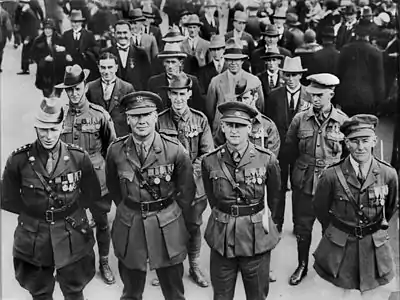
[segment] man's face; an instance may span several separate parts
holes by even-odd
[[[36,130],[37,137],[41,144],[44,148],[50,150],[54,148],[54,147],[57,143],[61,134],[63,125],[59,124],[51,128],[35,128]]]
[[[163,63],[165,70],[165,72],[169,75],[179,74],[181,70],[182,62],[177,58],[168,58],[164,59]]]
[[[281,63],[281,59],[277,58],[270,58],[266,60],[266,66],[267,70],[273,73],[274,73],[278,70]]]
[[[256,103],[256,102],[258,99],[258,93],[255,91],[249,91],[244,94],[243,94],[241,98],[241,102],[242,102],[250,106],[255,107]]]
[[[214,48],[210,49],[210,51],[212,58],[213,59],[217,61],[221,60],[222,56],[223,56],[225,49],[224,47],[220,48]]]
[[[187,25],[189,37],[194,38],[198,36],[199,35],[200,27],[196,25],[189,25],[188,27]]]
[[[266,43],[267,47],[276,46],[279,40],[279,36],[265,36],[264,39]]]
[[[146,21],[145,19],[144,24],[147,26],[149,26],[154,23],[154,18],[146,17]]]
[[[192,91],[188,89],[172,89],[168,91],[168,96],[171,101],[171,105],[174,110],[180,113],[184,111],[188,106],[187,103],[190,98],[192,94]]]
[[[226,59],[227,65],[228,65],[228,69],[232,74],[236,74],[242,69],[242,65],[244,61],[240,59]]]
[[[251,131],[251,125],[247,125],[236,123],[227,122],[221,121],[221,129],[222,131],[225,135],[227,142],[231,145],[235,147],[242,145],[247,142],[249,134]]]
[[[205,12],[207,15],[214,16],[214,14],[217,8],[215,7],[205,7]]]
[[[368,161],[370,158],[372,154],[372,150],[375,146],[377,142],[377,140],[376,136],[371,136],[367,137],[358,137],[347,139],[346,137],[345,142],[345,143],[350,153],[354,159],[357,163],[362,164]]]
[[[74,31],[77,31],[81,29],[82,27],[82,22],[80,21],[71,21],[71,26]]]
[[[131,30],[132,34],[135,34],[140,33],[144,25],[144,21],[142,22],[132,22],[131,25]]]
[[[356,20],[356,14],[346,14],[345,17],[344,16],[346,22],[354,22],[352,21]]]
[[[84,82],[82,82],[77,85],[73,87],[67,88],[65,90],[68,96],[69,100],[72,104],[77,104],[83,99],[87,89]]]
[[[118,66],[114,59],[110,58],[106,59],[103,59],[99,61],[99,69],[101,77],[104,81],[108,82],[113,80],[116,78],[116,74],[118,67]]]
[[[144,139],[150,135],[155,131],[155,128],[158,118],[157,112],[154,111],[146,114],[136,115],[127,115],[127,120],[128,124],[130,127],[134,136],[135,137],[139,139]]]
[[[115,33],[117,41],[121,46],[124,46],[129,45],[132,33],[131,35],[131,32],[129,26],[126,24],[122,24],[120,25],[116,25],[115,29]]]
[[[285,80],[286,84],[290,89],[294,89],[298,87],[300,83],[300,78],[301,80],[302,74],[300,73],[291,73],[283,72],[283,76]]]
[[[180,21],[182,24],[187,22],[187,21],[189,17],[189,15],[185,15],[181,17]]]
[[[321,92],[319,93],[315,93],[311,94],[312,103],[314,108],[317,110],[325,110],[329,107],[331,103],[331,99],[332,99],[334,95],[334,91],[331,89],[324,89],[326,90],[321,90]]]
[[[233,21],[233,25],[235,29],[237,32],[241,32],[244,31],[246,24],[246,22],[238,21]]]

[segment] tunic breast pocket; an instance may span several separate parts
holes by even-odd
[[[82,134],[84,138],[84,145],[81,145],[85,150],[89,152],[89,154],[93,153],[101,149],[101,144],[99,128],[100,130],[100,124],[88,124],[85,126],[84,124],[82,127]]]
[[[38,178],[32,177],[26,177],[22,179],[21,186],[22,186],[21,190],[24,201],[29,205],[37,205],[36,200],[37,202],[37,197],[44,194],[44,188],[42,184]]]
[[[224,197],[227,192],[233,188],[228,189],[227,186],[229,183],[225,176],[225,174],[220,170],[212,170],[211,172],[210,170],[209,178],[210,178],[212,182],[213,192],[216,198],[223,197]]]
[[[300,153],[311,154],[315,153],[314,152],[315,147],[314,142],[314,131],[312,130],[300,130],[297,135],[297,136],[299,140],[299,149]]]
[[[39,225],[39,221],[35,219],[28,217],[25,218],[24,215],[20,215],[18,225],[15,231],[14,236],[14,249],[19,252],[32,258],[35,254],[36,242],[38,234]]]
[[[134,179],[135,175],[133,172],[127,171],[123,171],[119,173],[120,186],[122,197],[122,199],[124,199],[130,195],[130,191],[129,187],[132,183]]]

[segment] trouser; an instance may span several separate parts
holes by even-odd
[[[279,160],[279,163],[281,171],[281,188],[279,196],[279,200],[277,204],[275,216],[273,216],[273,219],[276,220],[277,224],[278,230],[281,231],[283,226],[284,221],[285,209],[287,186],[288,179],[292,169],[292,165],[289,164],[283,160]],[[292,204],[292,218],[294,224],[294,207]]]
[[[203,213],[207,206],[207,198],[197,201],[195,205],[191,207],[190,213],[190,217],[191,223],[187,225],[188,233],[189,231],[190,237],[188,243],[188,252],[189,256],[196,257],[200,256],[200,251],[201,247],[202,237],[200,228],[203,222],[202,217]]]
[[[65,300],[84,300],[83,291],[84,287],[91,281],[95,274],[95,256],[92,249],[88,254],[79,260],[64,267],[56,270],[57,276],[57,281],[59,282],[61,290],[64,296]],[[16,278],[20,285],[30,293],[34,300],[52,300],[55,283],[54,270],[54,266],[46,267],[40,267],[29,263],[18,258],[14,258],[14,266]]]
[[[100,257],[109,255],[109,252],[111,240],[110,227],[109,229],[108,221],[107,212],[109,212],[111,207],[111,200],[108,193],[107,195],[101,197],[101,209],[91,210],[92,216],[96,223],[96,238],[98,246],[99,252]]]
[[[217,252],[211,249],[210,260],[211,281],[214,293],[213,300],[232,300],[234,297],[235,288],[238,272],[241,272],[247,300],[265,300],[269,292],[269,280],[270,258],[270,251],[249,257],[243,257],[227,258],[221,255]]]
[[[184,300],[184,289],[182,277],[183,277],[183,264],[180,263],[175,265],[163,268],[157,269],[156,270],[162,292],[166,300]],[[118,263],[119,273],[124,286],[122,295],[120,300],[142,300],[142,297],[144,290],[146,278],[146,271],[128,269],[120,260]]]
[[[30,57],[30,53],[33,42],[30,39],[29,42],[25,44],[24,42],[23,45],[21,57],[21,70],[24,71],[29,71]]]
[[[6,44],[6,41],[2,42],[0,44],[0,69],[1,69],[3,58],[4,49]]]

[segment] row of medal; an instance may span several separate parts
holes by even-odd
[[[250,168],[244,170],[245,176],[245,183],[246,185],[251,184],[256,184],[256,183],[260,185],[264,183],[265,179],[266,169],[264,168]]]
[[[148,171],[148,177],[152,183],[157,185],[161,183],[161,179],[163,179],[167,182],[171,181],[171,173],[172,175],[174,169],[174,165],[173,164],[169,164],[167,165],[163,165],[156,168],[149,168]]]
[[[71,192],[75,190],[81,178],[82,173],[81,173],[80,169],[79,171],[60,176],[61,177],[56,177],[54,180],[55,184],[61,184],[61,188],[63,192],[67,192],[67,191]]]
[[[372,189],[370,192],[370,196],[369,198],[373,200],[369,203],[375,206],[384,206],[385,204],[385,199],[388,194],[388,186],[386,185],[384,185],[382,186],[373,187],[373,195],[372,193]]]

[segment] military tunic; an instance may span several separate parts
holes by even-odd
[[[151,270],[176,265],[184,261],[187,251],[186,247],[188,238],[185,222],[191,222],[186,216],[194,198],[195,188],[193,177],[193,168],[189,156],[183,146],[171,138],[155,133],[154,140],[147,157],[142,166],[136,151],[132,135],[126,136],[118,139],[111,144],[106,158],[106,171],[107,185],[111,195],[117,207],[116,215],[112,229],[112,238],[115,254],[126,268],[146,272],[148,259]],[[157,212],[142,212],[128,208],[127,202],[155,202],[154,198],[144,186],[143,182],[139,177],[139,173],[161,200],[173,197],[174,201],[167,207]]]
[[[314,254],[315,258],[314,268],[321,277],[339,287],[347,289],[357,289],[363,292],[387,283],[394,277],[395,273],[392,249],[388,242],[389,238],[387,230],[379,230],[362,238],[358,238],[335,227],[331,222],[333,217],[352,227],[360,226],[362,229],[371,224],[382,220],[382,210],[385,209],[385,215],[388,221],[392,217],[398,206],[398,180],[396,172],[391,166],[384,162],[374,158],[365,181],[362,185],[357,178],[349,157],[343,160],[326,170],[322,175],[317,187],[313,203],[316,215],[325,232]],[[338,179],[334,167],[340,167],[357,205],[371,221],[368,225],[357,213],[351,204],[348,196]]]

